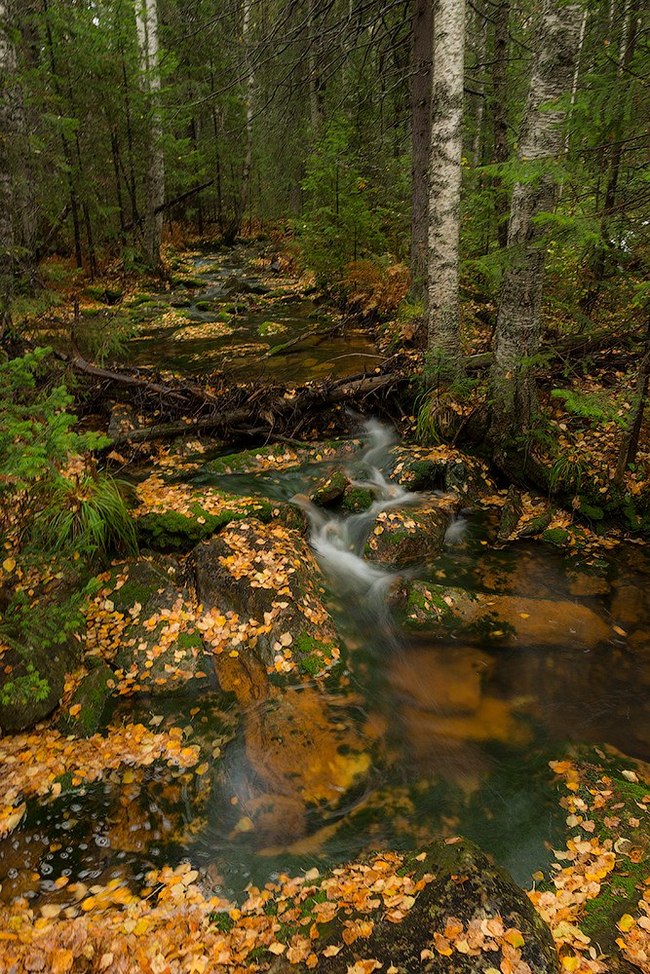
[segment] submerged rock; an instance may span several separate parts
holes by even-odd
[[[421,628],[440,636],[462,633],[470,641],[492,642],[499,645],[562,646],[580,647],[591,650],[599,644],[611,641],[613,634],[611,627],[592,609],[582,603],[545,598],[532,598],[476,592],[415,580],[407,585],[402,594],[401,611],[405,624],[412,628]]]

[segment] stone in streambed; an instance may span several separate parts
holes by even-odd
[[[433,843],[427,847],[424,861],[408,856],[399,868],[399,875],[409,874],[420,887],[413,896],[397,897],[396,909],[385,908],[381,883],[376,894],[378,908],[360,913],[351,908],[322,928],[320,938],[312,942],[311,949],[319,956],[318,969],[325,974],[344,974],[371,971],[363,962],[373,960],[375,970],[411,974],[482,974],[491,967],[497,970],[526,970],[535,974],[556,974],[559,968],[556,949],[549,929],[534,908],[526,894],[505,871],[495,866],[481,850],[468,841],[460,839],[453,844]],[[271,964],[273,974],[307,971],[306,963],[292,964],[284,954]],[[396,857],[387,852],[385,865],[379,865],[363,877],[366,884],[379,881]],[[315,880],[316,890],[312,898],[319,903],[321,885],[323,894],[332,886],[335,901],[336,877],[326,876]],[[371,921],[360,936],[349,935],[358,922]],[[326,957],[327,945],[340,948]]]
[[[112,709],[113,690],[117,682],[113,670],[103,662],[99,662],[82,680],[71,698],[67,709],[62,715],[58,723],[58,729],[65,734],[73,734],[80,737],[90,737],[105,725]]]
[[[52,645],[47,647],[4,645],[0,646],[0,733],[16,733],[28,729],[54,711],[63,695],[66,675],[79,667],[81,655],[81,645],[71,637],[61,645]]]
[[[199,599],[209,614],[205,622],[204,637],[216,653],[233,652],[256,655],[266,667],[279,673],[296,671],[315,676],[326,668],[341,655],[333,622],[323,602],[322,576],[308,545],[298,533],[278,523],[264,524],[255,518],[231,525],[212,539],[197,546],[192,555]]]
[[[366,557],[381,564],[404,566],[437,557],[443,549],[445,534],[457,505],[451,498],[433,498],[419,506],[383,511],[377,517],[375,525],[370,534],[366,546]]]
[[[473,592],[416,580],[407,585],[402,593],[400,610],[405,624],[411,628],[424,629],[436,635],[447,636],[450,632],[461,633],[469,640],[489,641],[499,645],[552,646],[594,649],[597,645],[610,642],[613,634],[609,625],[588,606],[570,601],[529,598]]]
[[[88,609],[87,652],[98,655],[111,666],[120,693],[130,692],[167,693],[183,687],[190,681],[205,681],[207,665],[201,638],[195,627],[195,619],[188,592],[160,565],[142,559],[116,567],[105,580],[104,586]],[[175,566],[171,561],[168,567],[173,573]]]

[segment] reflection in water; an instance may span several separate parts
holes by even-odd
[[[89,884],[117,879],[136,886],[151,863],[189,856],[229,891],[241,890],[249,881],[264,882],[273,872],[344,860],[372,847],[416,847],[435,836],[463,833],[485,846],[522,882],[546,863],[561,820],[546,763],[570,740],[610,743],[639,757],[650,757],[650,641],[649,561],[645,552],[633,545],[616,550],[617,563],[586,564],[546,546],[530,544],[493,548],[494,524],[484,516],[466,512],[447,529],[444,551],[430,564],[417,568],[419,578],[502,599],[515,607],[526,597],[529,637],[504,648],[479,637],[406,635],[391,618],[388,595],[401,576],[366,559],[365,544],[379,511],[416,505],[422,496],[410,494],[389,479],[392,434],[375,422],[364,428],[364,448],[345,464],[348,481],[373,493],[371,508],[345,517],[313,506],[305,494],[336,469],[330,461],[283,473],[221,476],[218,483],[234,491],[289,498],[309,514],[312,547],[331,588],[331,604],[348,651],[347,668],[330,678],[328,694],[306,679],[302,686],[280,690],[253,658],[223,654],[215,661],[224,707],[240,724],[233,742],[214,752],[201,789],[194,780],[167,781],[168,770],[154,769],[130,784],[118,775],[41,808],[32,807],[17,833],[0,845],[2,897],[36,893],[65,900],[65,886],[51,886],[63,877]],[[599,620],[597,642],[572,637],[570,624],[549,632],[538,625],[551,605],[558,620],[590,612]],[[191,706],[205,742],[217,733],[200,698]],[[168,699],[170,721],[191,710],[187,703]],[[613,624],[624,630],[625,638],[612,633]]]

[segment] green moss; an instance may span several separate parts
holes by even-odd
[[[225,933],[229,932],[233,929],[235,922],[227,912],[218,911],[220,912],[214,912],[209,915],[209,918],[212,924],[220,931]]]
[[[560,547],[564,546],[568,541],[570,536],[568,531],[562,528],[551,528],[543,532],[542,539],[545,542],[550,543]]]
[[[183,514],[173,511],[159,513],[151,512],[137,519],[136,525],[141,545],[146,546],[158,551],[188,551],[202,540],[209,537],[226,524],[253,516],[266,523],[272,518],[273,505],[263,499],[250,504],[245,504],[234,498],[232,507],[226,507],[217,514],[212,514],[204,510],[198,501],[191,505],[189,514]]]
[[[287,327],[278,322],[272,321],[264,321],[258,327],[258,334],[262,337],[284,333],[287,329]]]
[[[352,513],[358,513],[366,510],[373,504],[374,497],[371,491],[364,488],[357,487],[353,487],[346,490],[342,504],[343,509]]]
[[[308,675],[317,676],[324,668],[324,658],[331,653],[332,646],[302,631],[294,640],[293,645],[294,654],[299,670]]]
[[[197,300],[195,304],[196,309],[203,312],[211,311],[213,307],[212,302],[208,300]]]

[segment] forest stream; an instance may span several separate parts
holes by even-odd
[[[116,767],[91,784],[69,777],[48,801],[31,800],[20,826],[0,844],[0,897],[7,903],[22,893],[34,905],[76,906],[75,887],[142,889],[149,869],[188,860],[211,889],[237,899],[251,881],[261,885],[283,873],[341,863],[373,849],[416,850],[435,837],[469,836],[524,884],[549,865],[565,821],[547,763],[575,744],[610,745],[635,758],[650,760],[650,710],[647,691],[647,651],[650,626],[650,560],[644,547],[624,542],[612,551],[570,553],[540,542],[496,543],[498,512],[451,500],[447,490],[411,490],[399,476],[406,454],[389,429],[374,420],[363,423],[357,440],[301,453],[275,449],[227,457],[208,452],[168,476],[166,489],[217,490],[285,508],[294,527],[303,524],[320,569],[341,655],[322,686],[308,651],[302,671],[280,681],[296,635],[289,627],[272,646],[269,670],[243,661],[236,650],[215,656],[215,668],[161,695],[142,686],[119,698],[111,718],[113,726],[141,723],[160,732],[181,727],[184,744],[200,746],[205,761],[194,774],[158,761],[134,768]],[[487,614],[469,625],[440,626],[436,592],[440,586],[488,605]],[[233,524],[229,542],[241,556],[247,536],[260,546],[286,543],[285,529],[273,521]],[[353,503],[343,508],[317,488],[343,476]],[[272,549],[267,567],[282,594],[284,559]],[[396,522],[409,536],[392,533],[395,556],[376,553]],[[197,554],[194,564],[201,602],[210,589]],[[437,534],[436,552],[426,540],[424,523]],[[172,555],[153,562],[169,574]],[[294,555],[296,577],[309,566]],[[120,593],[114,591],[107,614],[110,619]],[[131,594],[132,613],[145,599]],[[252,600],[250,614],[265,610]]]

